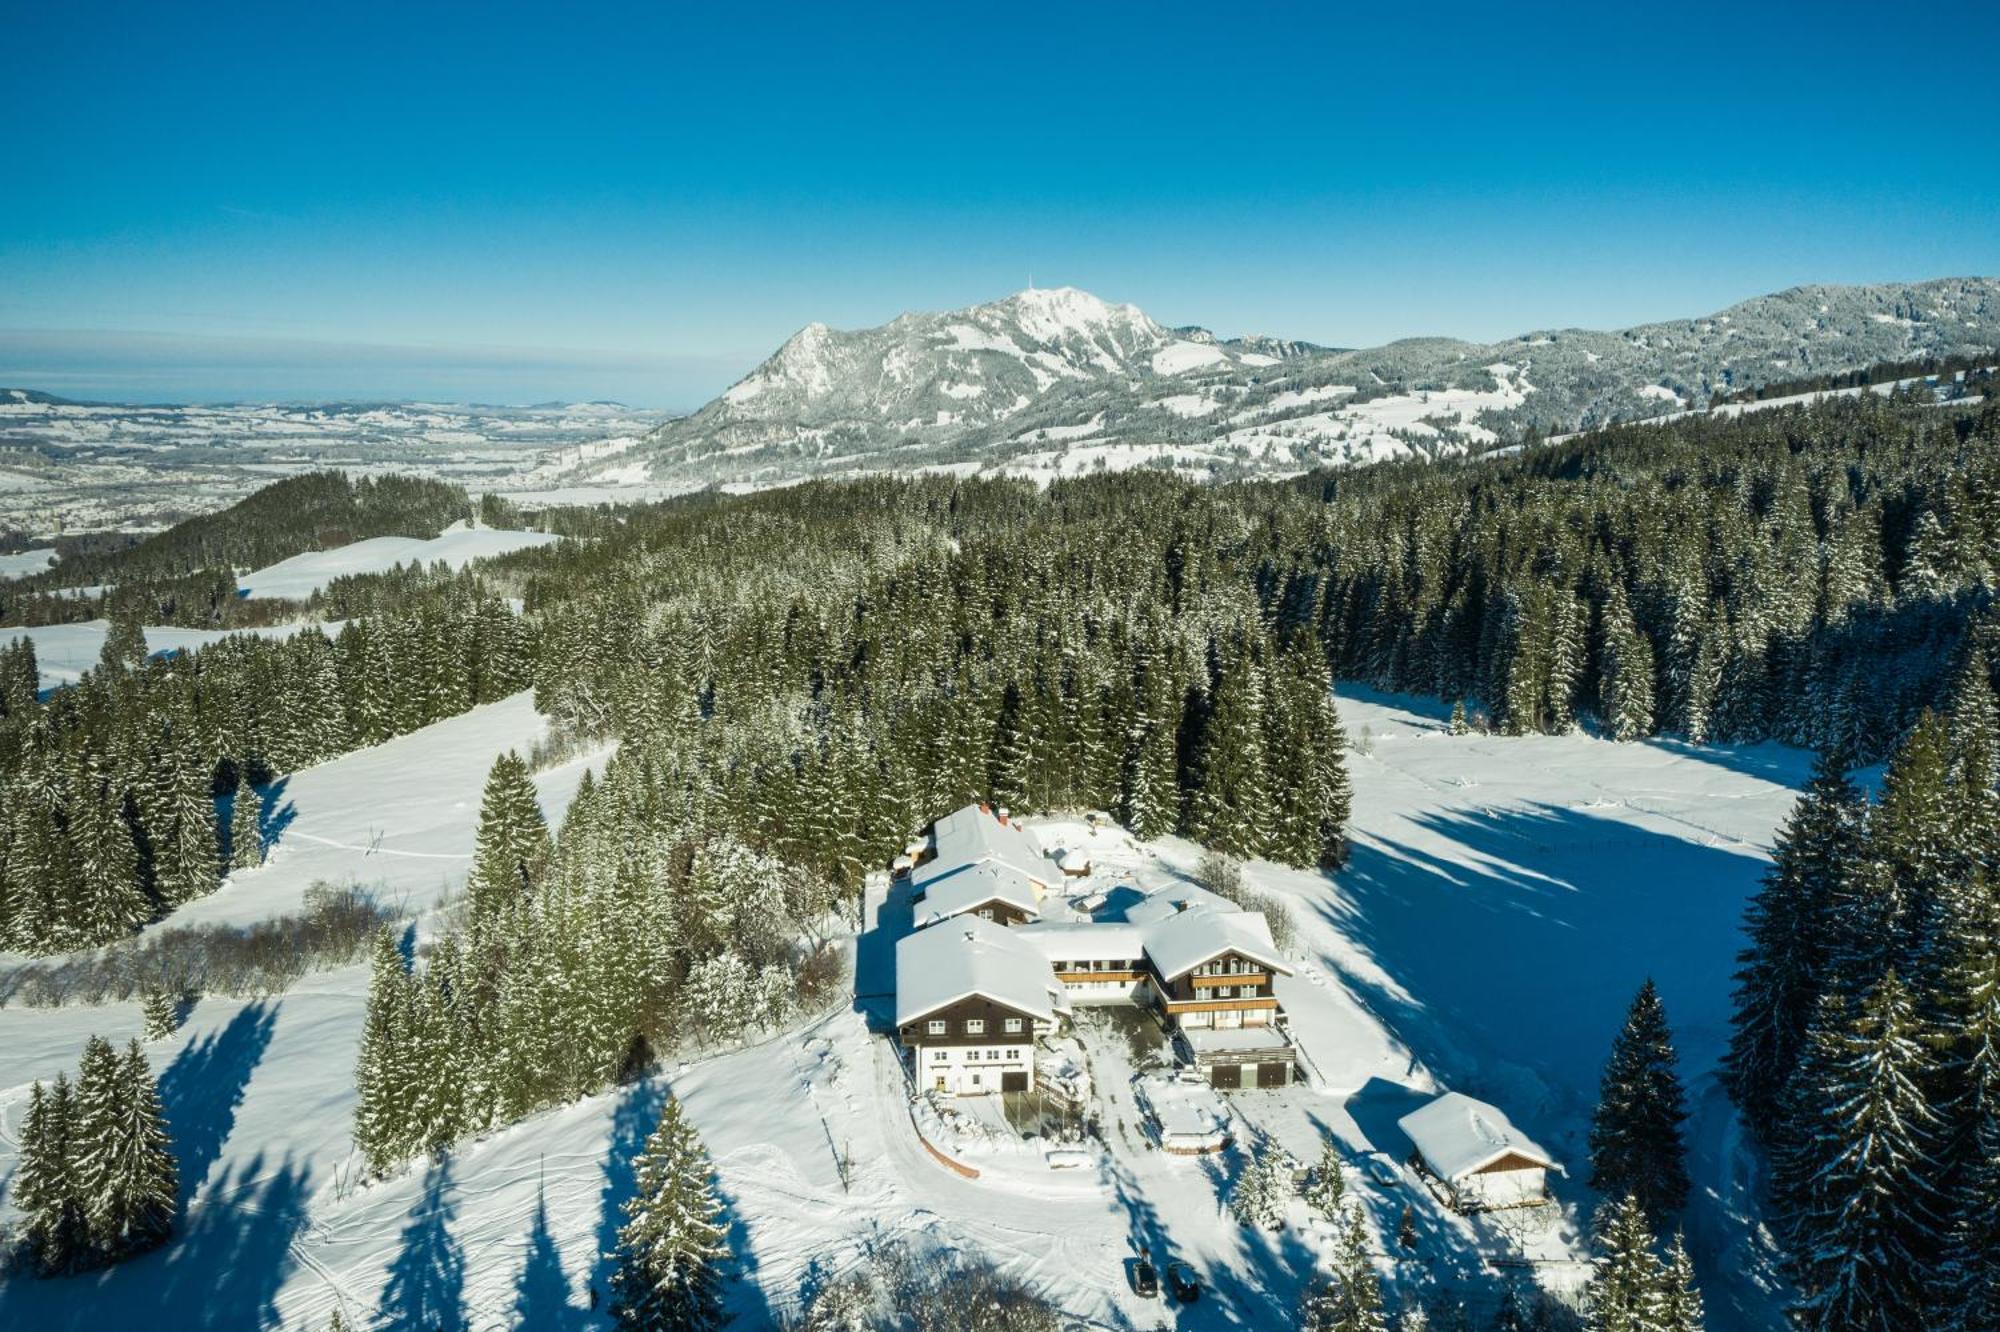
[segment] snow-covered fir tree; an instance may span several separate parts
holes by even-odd
[[[1342,1229],[1330,1273],[1325,1279],[1307,1284],[1302,1300],[1297,1324],[1303,1332],[1387,1332],[1389,1324],[1379,1278],[1368,1249],[1369,1231],[1359,1207],[1350,1209]]]
[[[1302,1195],[1307,1204],[1329,1221],[1340,1219],[1345,1211],[1345,1181],[1341,1154],[1335,1140],[1329,1136],[1324,1141],[1320,1158],[1314,1166]]]
[[[1634,1197],[1656,1227],[1662,1225],[1685,1204],[1690,1186],[1681,1127],[1688,1115],[1666,1014],[1653,982],[1648,978],[1635,997],[1604,1072],[1590,1135],[1591,1187],[1610,1198]]]
[[[1724,1080],[1752,1133],[1767,1141],[1776,1120],[1779,1095],[1801,1056],[1806,1030],[1829,975],[1828,951],[1840,880],[1858,867],[1868,813],[1865,800],[1846,776],[1844,758],[1830,752],[1820,756],[1808,786],[1779,832],[1771,869],[1746,912],[1745,932],[1750,942],[1739,959],[1730,1045],[1724,1064]]]
[[[145,1027],[145,1036],[148,1041],[164,1040],[178,1030],[181,1019],[182,998],[166,990],[151,990],[146,993],[142,1001],[142,1015]]]
[[[721,1204],[714,1191],[710,1161],[676,1100],[670,1098],[635,1167],[636,1193],[625,1205],[615,1256],[613,1313],[620,1326],[650,1332],[704,1332],[721,1324],[720,1262],[728,1254]]]
[[[1811,1332],[1917,1332],[1929,1323],[1928,1275],[1943,1238],[1935,1189],[1938,1118],[1923,1092],[1934,1059],[1912,995],[1893,970],[1866,996],[1852,1020],[1813,1037],[1825,1045],[1825,1057],[1803,1066],[1823,1082],[1807,1089],[1814,1114],[1801,1150],[1810,1165],[1810,1188],[1799,1201],[1804,1210],[1794,1221],[1800,1302],[1796,1319]]]
[[[245,778],[240,781],[232,802],[228,833],[228,851],[230,868],[237,870],[255,868],[263,863],[265,851],[263,839],[263,800]]]
[[[1645,1210],[1636,1197],[1630,1195],[1606,1204],[1597,1222],[1597,1239],[1601,1254],[1585,1295],[1584,1307],[1586,1332],[1660,1332],[1665,1301],[1666,1270],[1654,1249],[1654,1236]]]

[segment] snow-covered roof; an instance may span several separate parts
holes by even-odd
[[[1039,902],[1034,883],[1007,864],[989,862],[968,867],[939,881],[934,881],[926,888],[924,901],[916,907],[918,923],[927,926],[962,914],[996,901],[1030,914],[1039,914]]]
[[[1232,1028],[1187,1028],[1180,1033],[1192,1049],[1200,1053],[1228,1052],[1243,1053],[1266,1051],[1289,1051],[1290,1041],[1270,1023]]]
[[[972,804],[937,819],[933,831],[936,859],[918,868],[914,877],[920,889],[979,864],[993,862],[1003,863],[1038,883],[1049,884],[1053,871],[1032,835],[1014,817],[1002,822],[998,814],[990,808]]]
[[[1143,932],[1137,927],[1121,922],[1030,923],[1017,927],[1014,933],[1034,946],[1052,962],[1140,959],[1146,954]]]
[[[1127,904],[1122,911],[1124,919],[1144,925],[1167,919],[1193,907],[1203,907],[1218,913],[1234,913],[1240,910],[1235,903],[1209,890],[1193,884],[1182,884],[1152,892],[1140,901]]]
[[[969,996],[978,995],[1046,1022],[1068,1007],[1066,997],[1045,956],[1016,931],[974,916],[913,932],[898,941],[896,952],[897,997],[896,1022],[900,1026]]]
[[[1545,1151],[1519,1131],[1498,1108],[1460,1093],[1449,1092],[1397,1121],[1431,1169],[1447,1181],[1457,1180],[1512,1154],[1549,1168],[1556,1164]]]
[[[1262,913],[1232,910],[1226,913],[1204,906],[1193,906],[1143,926],[1147,955],[1163,979],[1171,980],[1230,950],[1261,963],[1279,975],[1292,975],[1291,969],[1280,957]]]

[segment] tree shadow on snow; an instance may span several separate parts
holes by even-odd
[[[285,797],[289,776],[279,778],[265,786],[260,792],[263,801],[259,823],[259,833],[262,844],[267,851],[276,845],[284,832],[297,817],[296,804]]]
[[[242,1008],[223,1028],[191,1040],[161,1075],[158,1085],[164,1113],[168,1121],[179,1166],[178,1210],[182,1215],[216,1163],[230,1135],[250,1079],[270,1043],[279,1005],[260,1001]]]
[[[529,1231],[528,1249],[516,1285],[513,1327],[559,1332],[575,1332],[586,1325],[586,1312],[573,1303],[571,1283],[562,1265],[559,1249],[549,1228],[545,1197],[539,1189]]]
[[[620,1228],[624,1225],[623,1205],[636,1193],[636,1162],[660,1118],[667,1094],[663,1085],[649,1078],[629,1083],[614,1110],[610,1138],[602,1168],[603,1183],[600,1192],[600,1213],[596,1236],[596,1260],[590,1276],[589,1304],[593,1310],[608,1302],[611,1291],[610,1280],[616,1266],[614,1257]]]
[[[725,1241],[730,1249],[724,1263],[725,1281],[724,1300],[731,1326],[741,1328],[777,1327],[777,1317],[770,1305],[758,1276],[759,1265],[750,1243],[748,1226],[732,1195],[718,1184],[716,1192],[724,1207],[721,1219],[726,1227]]]
[[[886,1030],[894,1025],[885,1015],[892,1009],[896,983],[896,944],[913,930],[915,909],[912,900],[912,888],[907,880],[892,882],[883,903],[877,911],[874,926],[857,937],[854,970],[854,1010],[862,1014],[874,1030]]]
[[[381,1329],[423,1329],[427,1332],[468,1332],[469,1324],[464,1303],[466,1268],[464,1251],[449,1229],[456,1215],[449,1157],[434,1161],[428,1167],[421,1196],[412,1208],[401,1238],[401,1249],[390,1269],[373,1322]]]
[[[306,1226],[310,1181],[306,1167],[288,1161],[269,1173],[261,1153],[236,1167],[192,1210],[165,1247],[102,1271],[58,1279],[40,1279],[22,1273],[0,1282],[0,1327],[52,1332],[102,1332],[114,1328],[149,1326],[184,1332],[236,1332],[244,1328],[279,1326],[276,1295],[296,1263],[290,1244]]]
[[[1551,805],[1483,813],[1441,812],[1414,815],[1414,824],[1451,844],[1450,850],[1360,837],[1338,879],[1341,892],[1320,908],[1331,923],[1371,955],[1390,983],[1349,974],[1342,977],[1428,1066],[1477,1095],[1483,1081],[1494,1096],[1506,1095],[1506,1067],[1532,1072],[1532,1080],[1593,1100],[1600,1068],[1632,995],[1649,974],[1656,980],[1673,1018],[1686,1074],[1697,1077],[1721,1049],[1743,905],[1768,865],[1761,857],[1661,834],[1624,819]]]

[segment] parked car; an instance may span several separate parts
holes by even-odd
[[[1129,1265],[1130,1282],[1135,1294],[1145,1299],[1156,1299],[1159,1295],[1159,1284],[1157,1272],[1152,1263],[1148,1258],[1142,1256],[1132,1259]]]
[[[1166,1271],[1168,1287],[1175,1300],[1184,1304],[1195,1302],[1200,1297],[1201,1288],[1193,1271],[1185,1262],[1175,1261],[1168,1264]]]

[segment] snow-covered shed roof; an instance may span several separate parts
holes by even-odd
[[[1147,955],[1162,978],[1169,981],[1226,952],[1232,950],[1261,963],[1280,975],[1292,975],[1292,970],[1280,957],[1262,912],[1231,911],[1224,913],[1205,906],[1193,906],[1143,926]]]
[[[1035,947],[1052,962],[1078,962],[1098,960],[1138,960],[1146,954],[1143,933],[1138,927],[1120,922],[1038,922],[1016,927],[1015,934]]]
[[[896,945],[897,996],[896,1023],[900,1026],[969,996],[978,995],[1046,1022],[1068,1007],[1065,992],[1054,976],[1047,957],[1014,930],[975,916],[907,934]]]
[[[969,804],[938,819],[932,828],[936,859],[918,868],[914,880],[920,889],[979,863],[1000,862],[1045,885],[1051,881],[1052,869],[1032,835],[1012,816],[1003,822],[991,807]]]
[[[1194,907],[1202,907],[1218,913],[1236,913],[1241,909],[1233,902],[1209,890],[1193,884],[1180,884],[1172,887],[1156,890],[1139,901],[1125,903],[1122,913],[1124,919],[1141,924],[1148,924],[1169,918]]]
[[[1039,914],[1039,899],[1033,882],[1011,866],[998,862],[989,862],[971,866],[927,886],[923,902],[916,907],[919,924],[927,925],[954,917],[997,901],[1029,914]]]
[[[1460,1093],[1450,1091],[1397,1121],[1431,1169],[1446,1181],[1453,1181],[1480,1170],[1512,1154],[1546,1168],[1556,1164],[1546,1152],[1517,1129],[1498,1108]]]

